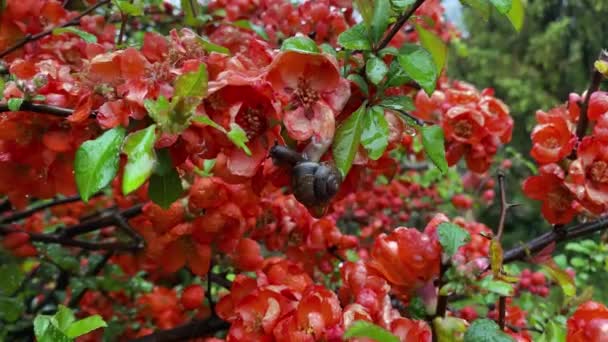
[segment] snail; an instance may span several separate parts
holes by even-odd
[[[284,146],[276,145],[270,149],[270,155],[273,159],[274,163],[278,165],[288,166],[292,168],[292,190],[295,197],[299,202],[310,208],[318,208],[328,203],[337,193],[342,182],[342,174],[330,163],[313,161],[290,149]]]

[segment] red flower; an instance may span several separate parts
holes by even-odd
[[[350,95],[350,86],[348,81],[341,78],[336,60],[331,55],[321,54],[309,54],[290,51],[285,51],[278,54],[271,65],[266,79],[271,82],[273,88],[283,96],[288,107],[285,109],[284,120],[285,125],[291,137],[301,142],[313,137],[316,141],[325,142],[332,139],[335,131],[335,117],[343,108]]]
[[[432,279],[439,271],[439,262],[441,254],[441,249],[439,244],[436,240],[432,240],[429,236],[414,229],[399,227],[393,231],[390,235],[382,234],[376,238],[374,245],[371,251],[371,259],[368,265],[381,274],[388,282],[405,290],[413,289]]]
[[[333,340],[334,335],[341,332],[338,326],[341,322],[342,312],[339,301],[335,293],[321,286],[312,286],[306,291],[293,314],[281,320],[274,329],[274,335],[277,341],[308,341]]]
[[[547,113],[540,111],[536,112],[536,116],[538,123],[531,134],[533,146],[530,154],[538,163],[543,164],[551,163],[560,161],[570,153],[574,147],[576,142],[576,138],[569,124],[568,114],[563,106],[552,110]]]
[[[591,95],[588,107],[588,116],[589,120],[597,120],[600,116],[608,111],[608,92],[600,91],[596,91]]]
[[[432,341],[432,333],[430,328],[427,323],[421,320],[413,320],[406,318],[397,318],[392,321],[390,325],[390,329],[392,333],[398,337],[400,341],[405,342],[428,342]]]
[[[568,319],[567,324],[568,329],[567,338],[567,342],[598,342],[608,340],[608,309],[603,304],[591,301],[589,301],[580,305],[572,316]]]
[[[450,140],[454,140],[458,142],[474,145],[479,143],[480,141],[486,134],[484,130],[485,119],[483,113],[473,108],[464,106],[457,106],[451,108],[445,115],[442,124],[446,137]]]
[[[523,183],[523,192],[529,197],[543,202],[541,210],[544,217],[552,224],[565,224],[570,222],[576,214],[573,203],[575,198],[564,184],[564,176],[563,171],[557,164],[548,164],[539,169],[539,175],[528,177]]]
[[[588,203],[599,208],[587,208],[593,211],[602,211],[608,202],[608,146],[598,139],[593,137],[585,137],[581,142],[577,150],[577,159],[570,164],[568,176],[565,184],[586,207]]]

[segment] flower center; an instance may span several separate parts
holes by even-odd
[[[549,206],[553,209],[557,211],[562,211],[566,210],[570,203],[568,196],[564,189],[559,189],[561,190],[551,192],[548,194],[547,199]]]
[[[459,120],[454,126],[454,133],[458,136],[463,138],[466,139],[470,138],[473,132],[473,128],[471,123],[469,121],[463,120]]]
[[[559,147],[559,143],[558,139],[554,137],[549,137],[551,138],[546,139],[542,144],[546,147],[551,149]]]
[[[317,91],[311,88],[309,82],[303,78],[298,78],[298,86],[295,92],[295,96],[302,106],[307,107],[311,107],[314,103],[318,101],[319,95]]]
[[[256,107],[247,107],[241,110],[237,116],[235,121],[246,133],[248,139],[253,139],[264,133],[267,128],[267,124],[265,119],[263,115],[263,109],[261,105],[257,105]]]
[[[590,167],[588,171],[590,179],[594,181],[600,183],[608,183],[608,163],[604,162],[606,161],[595,161]]]

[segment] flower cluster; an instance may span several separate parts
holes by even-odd
[[[542,202],[542,214],[552,224],[567,224],[578,214],[585,213],[594,216],[606,211],[608,200],[607,184],[608,179],[605,175],[608,164],[608,155],[605,150],[606,135],[605,128],[608,121],[608,93],[599,91],[591,94],[587,112],[587,119],[594,124],[592,134],[582,137],[577,137],[576,133],[579,122],[581,97],[576,94],[571,94],[568,103],[552,109],[548,112],[540,111],[536,113],[537,124],[532,133],[533,146],[530,154],[540,166],[538,175],[529,177],[523,184],[524,193],[531,198]]]
[[[468,168],[472,171],[479,173],[487,171],[491,164],[493,158],[500,146],[507,143],[511,140],[513,121],[508,108],[502,101],[494,97],[493,89],[485,89],[480,92],[473,86],[463,82],[455,82],[449,83],[443,83],[430,97],[421,89],[415,97],[416,110],[414,114],[422,119],[440,123],[444,130],[446,145],[446,157],[449,165],[455,165],[464,156]]]

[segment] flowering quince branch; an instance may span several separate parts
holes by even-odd
[[[33,35],[28,34],[22,39],[17,42],[0,53],[0,58],[4,58],[4,57],[20,48],[30,42],[33,42],[53,33],[53,30],[60,28],[64,28],[70,26],[77,25],[80,21],[81,18],[93,12],[98,8],[110,3],[112,0],[100,0],[100,1],[86,9],[78,15],[62,24],[51,28]]]
[[[403,26],[416,11],[424,2],[426,0],[417,0],[408,10],[408,11],[399,16],[397,20],[390,30],[381,41],[378,45],[375,50],[378,51],[386,47],[397,33],[400,31]]]
[[[565,228],[559,231],[552,230],[541,235],[521,245],[506,251],[504,254],[504,262],[507,263],[523,260],[553,243],[559,243],[569,241],[583,237],[588,236],[603,230],[608,229],[608,216],[604,216],[590,222],[582,223],[571,227]]]
[[[0,218],[0,223],[9,223],[17,221],[26,218],[39,211],[55,206],[80,201],[81,197],[78,195],[72,195],[74,196],[63,197],[59,197],[37,206],[18,212],[13,213],[7,216]],[[102,193],[94,194],[94,198],[103,194]]]
[[[219,331],[225,330],[229,328],[230,324],[217,316],[212,316],[204,320],[195,320],[180,326],[171,329],[163,330],[138,338],[130,340],[130,342],[167,342],[184,340],[211,335]]]
[[[591,96],[594,92],[598,91],[603,77],[602,73],[594,67],[591,78],[591,82],[586,94],[584,101],[581,105],[580,117],[576,129],[576,135],[580,141],[586,134],[589,122],[588,114],[589,104]],[[608,53],[606,50],[602,50],[599,55],[598,60],[603,61],[608,61]],[[574,158],[570,159],[576,159],[574,151],[573,154]]]
[[[19,109],[18,110],[51,115],[64,118],[74,113],[73,109],[59,107],[51,105],[33,103],[29,101],[23,101]],[[11,112],[8,104],[0,104],[0,113]]]
[[[6,225],[0,225],[0,235],[6,235],[14,233],[24,233],[28,235],[30,241],[59,244],[66,246],[77,247],[89,250],[130,251],[136,251],[141,249],[145,246],[140,235],[131,228],[125,220],[125,218],[129,218],[140,214],[142,205],[135,206],[116,213],[115,209],[109,209],[109,211],[102,212],[97,216],[86,221],[64,228],[57,233],[47,234],[27,231]],[[130,242],[92,242],[73,239],[73,237],[79,235],[97,230],[113,224],[115,224],[128,235],[133,240]]]

